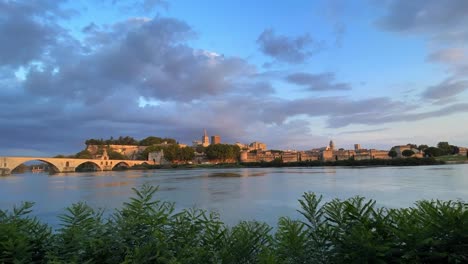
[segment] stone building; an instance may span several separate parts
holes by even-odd
[[[209,136],[208,135],[206,129],[204,129],[204,135],[202,137],[202,146],[205,147],[209,146],[210,144]]]
[[[211,143],[212,145],[216,144],[220,144],[221,142],[221,137],[219,135],[215,135],[211,137]]]

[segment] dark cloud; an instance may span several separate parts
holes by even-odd
[[[160,8],[167,9],[170,7],[169,2],[165,0],[132,0],[130,4],[126,2],[116,0],[112,0],[111,2],[112,4],[120,7],[123,12],[128,12],[128,10],[132,10],[132,9],[136,11],[151,12],[156,10]]]
[[[387,128],[378,128],[376,129],[370,129],[362,130],[346,131],[338,133],[339,135],[354,134],[360,134],[371,133],[384,131],[389,129]]]
[[[450,0],[446,1],[428,0],[417,0],[413,1],[397,0],[391,0],[384,3],[387,13],[376,22],[382,29],[406,34],[419,35],[424,36],[435,50],[427,56],[427,61],[436,63],[440,63],[447,66],[450,77],[444,80],[439,83],[426,88],[421,94],[423,100],[432,100],[437,105],[448,104],[454,101],[455,97],[467,89],[467,84],[465,70],[466,66],[465,57],[466,50],[465,45],[468,40],[468,10],[468,1],[462,0]]]
[[[417,113],[410,111],[401,112],[397,111],[376,113],[373,115],[363,114],[365,113],[352,114],[345,116],[339,116],[329,120],[329,126],[334,128],[346,126],[352,124],[362,124],[369,125],[382,124],[394,122],[410,122],[432,118],[440,117],[458,113],[468,113],[468,104],[464,103],[457,103],[436,110]]]
[[[436,85],[428,87],[422,94],[423,98],[434,100],[441,100],[450,98],[455,96],[463,92],[468,89],[468,80],[454,80],[449,78]]]
[[[301,73],[297,73],[291,74],[286,77],[286,81],[297,85],[304,86],[310,91],[320,91],[341,90],[350,90],[351,88],[350,84],[341,82],[335,82],[335,75],[330,72],[318,74],[314,74],[299,72]]]
[[[387,12],[385,16],[378,20],[378,25],[383,29],[392,31],[410,33],[423,33],[440,40],[447,39],[447,40],[462,37],[463,39],[467,36],[468,30],[466,26],[468,23],[468,1],[462,0],[449,0],[445,1],[431,0],[415,0],[411,1],[401,0],[381,1],[386,4]]]
[[[310,35],[306,34],[295,38],[276,34],[273,29],[265,29],[260,35],[257,40],[257,42],[262,52],[280,62],[294,63],[303,63],[312,55],[322,49],[322,44],[314,41]]]
[[[194,35],[190,27],[185,23],[175,19],[157,18],[152,20],[133,19],[116,24],[108,30],[93,29],[87,43],[89,47],[90,53],[69,53],[66,60],[56,65],[47,65],[43,67],[32,67],[27,76],[26,87],[33,94],[84,100],[89,104],[97,103],[117,90],[121,90],[127,87],[138,90],[141,95],[151,99],[165,100],[188,101],[206,96],[235,91],[232,80],[239,80],[256,72],[255,68],[242,59],[234,57],[226,57],[210,52],[194,49],[186,45],[185,41]]]
[[[2,0],[0,3],[0,65],[9,65],[15,67],[26,64],[34,60],[40,59],[46,51],[56,44],[59,33],[63,33],[61,28],[56,22],[56,18],[63,18],[67,17],[67,13],[60,8],[61,1],[6,1]]]
[[[83,39],[72,38],[66,30],[57,25],[57,18],[66,18],[66,13],[53,1],[8,2],[0,0],[0,27],[3,32],[21,27],[19,31],[39,38],[30,40],[19,37],[7,39],[2,33],[0,76],[0,122],[2,126],[0,154],[7,155],[20,151],[30,153],[68,154],[81,150],[85,139],[125,135],[141,138],[151,135],[173,137],[185,144],[200,138],[203,128],[207,128],[210,134],[221,134],[223,142],[240,142],[263,141],[273,148],[309,148],[327,141],[326,137],[314,135],[312,119],[318,117],[330,127],[340,128],[355,124],[369,125],[416,120],[468,111],[466,104],[453,104],[427,113],[419,106],[385,97],[357,99],[342,96],[328,97],[318,94],[296,99],[279,98],[274,89],[279,79],[316,91],[350,89],[350,84],[336,81],[333,73],[312,74],[298,73],[287,76],[281,71],[261,72],[246,60],[235,56],[224,56],[212,51],[193,48],[190,44],[196,35],[191,27],[181,20],[161,17],[153,18],[132,18],[111,25],[89,24],[82,31]],[[308,35],[292,38],[277,35],[272,31],[266,31],[259,43],[275,60],[289,63],[306,61],[318,46]],[[25,51],[16,50],[7,55],[8,47],[23,47]],[[18,66],[24,74],[17,75]]]

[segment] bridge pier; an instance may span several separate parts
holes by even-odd
[[[11,175],[11,170],[8,168],[0,168],[0,176],[6,176]]]

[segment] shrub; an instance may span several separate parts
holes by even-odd
[[[139,189],[134,189],[135,195],[110,217],[104,218],[102,211],[96,211],[84,203],[73,204],[60,216],[61,226],[53,232],[49,226],[30,216],[32,203],[24,203],[11,212],[0,210],[0,263],[218,263],[468,263],[468,204],[461,201],[419,201],[412,208],[390,209],[375,207],[376,202],[359,197],[342,200],[335,199],[324,203],[322,197],[312,193],[305,193],[299,201],[302,218],[295,220],[284,217],[280,218],[276,229],[257,221],[244,221],[230,228],[221,222],[217,214],[198,209],[190,209],[174,212],[174,204],[153,199],[158,188],[145,185]]]

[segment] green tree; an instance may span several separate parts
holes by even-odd
[[[174,162],[172,161],[178,160],[179,150],[180,149],[179,145],[173,144],[163,148],[164,152],[164,158],[169,161]]]
[[[388,152],[388,156],[392,158],[392,159],[396,157],[397,157],[398,154],[397,153],[394,149],[392,149]]]
[[[93,158],[91,154],[88,150],[84,150],[82,151],[81,151],[75,154],[75,158],[80,159],[91,159]]]
[[[436,147],[430,147],[426,149],[425,148],[424,152],[426,156],[435,157],[441,156],[444,155],[444,152],[440,149]]]
[[[408,143],[407,146],[409,146],[411,148],[417,148],[417,145],[415,144]]]
[[[179,148],[179,151],[177,159],[181,161],[189,161],[193,160],[193,159],[195,155],[194,150],[190,147],[182,147],[184,148]]]
[[[204,153],[206,149],[204,146],[200,145],[196,146],[196,152],[199,153]]]
[[[447,142],[439,142],[437,145],[437,147],[441,150],[443,154],[441,155],[447,155],[452,154],[453,151],[451,145]]]
[[[110,160],[127,160],[128,158],[128,157],[121,153],[114,151],[109,147],[108,146],[107,151],[108,155]]]
[[[205,152],[208,159],[215,160],[215,159],[220,160],[224,162],[229,159],[238,159],[240,154],[240,150],[239,146],[235,145],[223,144],[217,144],[213,145],[207,146]]]
[[[161,144],[163,142],[162,138],[153,136],[150,136],[144,139],[139,142],[139,145],[144,146],[149,146],[157,144]]]
[[[423,145],[419,145],[417,148],[418,150],[423,151],[429,147],[428,145],[422,144]]]
[[[415,152],[409,149],[407,149],[403,151],[402,154],[402,155],[406,157],[410,157],[414,155],[415,153]]]

